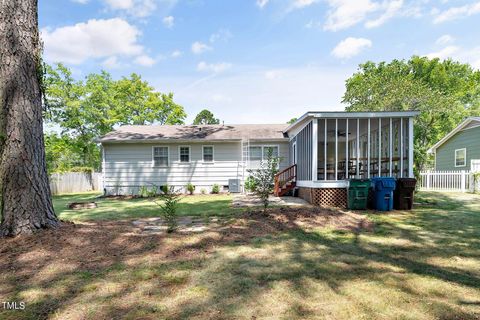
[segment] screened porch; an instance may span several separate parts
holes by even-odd
[[[381,176],[404,177],[413,177],[413,117],[418,113],[414,112],[384,112],[362,113],[330,112],[310,113],[311,120],[305,122],[291,141],[292,151],[292,164],[296,164],[298,168],[297,179],[301,185],[303,181],[332,183],[344,181],[354,178],[369,178]]]

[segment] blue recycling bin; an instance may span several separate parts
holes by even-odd
[[[383,211],[388,211],[393,210],[394,199],[393,192],[395,190],[396,184],[395,178],[391,177],[376,177],[372,179],[374,195],[374,206],[376,210]]]

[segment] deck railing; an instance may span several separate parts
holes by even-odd
[[[275,175],[274,180],[274,193],[276,196],[280,195],[281,191],[286,188],[288,183],[292,183],[296,181],[297,165],[295,164],[281,171]]]

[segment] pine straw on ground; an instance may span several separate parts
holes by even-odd
[[[150,265],[194,261],[211,256],[216,249],[247,244],[260,237],[273,236],[298,229],[325,227],[352,231],[371,230],[374,225],[362,214],[317,208],[273,208],[265,212],[253,210],[241,213],[233,219],[224,222],[218,227],[201,233],[163,234],[151,234],[143,233],[133,225],[131,220],[119,221],[100,221],[80,223],[63,222],[59,229],[41,231],[37,234],[23,237],[2,239],[0,243],[0,301],[26,301],[27,307],[26,312],[21,313],[21,318],[39,319],[56,318],[78,319],[89,318],[95,319],[120,318],[133,310],[136,301],[121,302],[131,306],[122,310],[112,311],[111,305],[103,310],[101,306],[95,307],[91,318],[83,309],[88,309],[89,302],[80,297],[90,281],[110,278],[109,274],[118,267],[122,270],[135,269],[146,263]],[[17,319],[19,313],[5,311],[0,310],[0,319]],[[124,279],[125,283],[129,283],[129,279]]]

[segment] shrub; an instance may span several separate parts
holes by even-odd
[[[195,186],[191,183],[189,183],[186,185],[186,189],[190,195],[194,195],[193,194],[195,190]]]
[[[160,188],[163,193],[166,194],[169,192],[170,188],[171,187],[167,184],[162,186],[160,187],[162,188]]]
[[[212,194],[218,194],[220,192],[220,188],[218,184],[214,184],[212,187]]]
[[[149,189],[147,193],[148,197],[155,197],[157,195],[158,191],[158,187],[155,185],[153,185],[150,190]]]
[[[251,176],[248,176],[246,180],[245,181],[245,187],[246,191],[253,192],[254,192],[256,187],[256,183],[255,179]]]
[[[149,192],[147,187],[145,186],[141,186],[138,193],[140,197],[145,198],[149,197]]]
[[[177,227],[177,215],[178,205],[181,199],[180,193],[175,190],[173,186],[168,189],[160,196],[164,203],[154,202],[159,206],[161,210],[161,214],[165,221],[167,225],[167,232],[171,233],[175,231]],[[162,190],[164,186],[163,185]]]
[[[207,190],[205,188],[201,188],[200,191],[201,194],[205,195],[207,192]]]
[[[278,170],[278,165],[281,158],[273,157],[271,149],[270,151],[269,149],[267,161],[261,163],[260,168],[255,170],[251,169],[247,170],[250,174],[255,183],[255,187],[254,192],[261,200],[264,207],[265,212],[269,203],[268,199],[269,195],[273,192],[274,186],[274,177]]]

